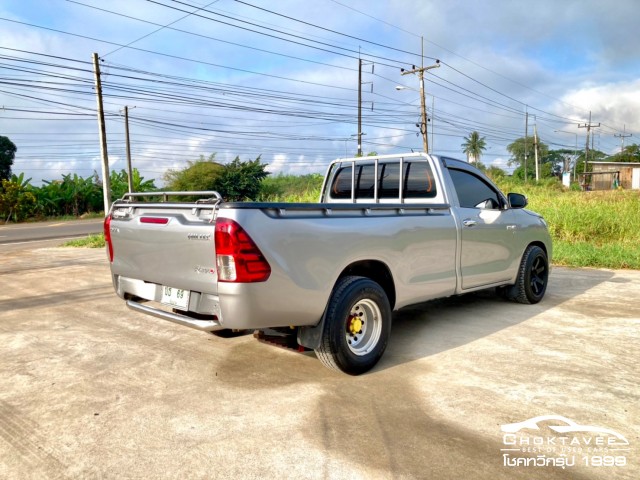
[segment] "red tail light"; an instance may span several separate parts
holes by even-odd
[[[114,257],[110,226],[111,222],[111,215],[108,215],[104,221],[104,233],[105,241],[107,245],[108,253],[110,262],[112,263]]]
[[[216,261],[218,270],[218,281],[225,282],[248,283],[265,281],[269,278],[271,271],[270,265],[256,245],[243,228],[234,220],[223,218],[216,219],[215,236]]]

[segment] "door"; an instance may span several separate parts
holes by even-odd
[[[632,171],[632,189],[640,189],[640,168],[633,168]]]
[[[461,249],[460,262],[463,290],[503,281],[511,279],[514,262],[518,254],[515,239],[517,229],[513,211],[506,208],[503,198],[493,186],[480,177],[468,171],[448,168],[459,202],[458,216],[461,223]]]

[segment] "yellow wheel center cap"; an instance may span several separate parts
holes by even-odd
[[[359,333],[362,328],[362,321],[357,317],[351,317],[351,319],[349,325],[349,329],[350,333],[355,334]]]

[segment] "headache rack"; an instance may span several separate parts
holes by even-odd
[[[192,215],[200,216],[203,211],[211,210],[211,214],[205,214],[210,222],[215,221],[215,213],[218,207],[223,201],[222,196],[216,191],[155,191],[153,192],[135,192],[125,193],[122,198],[113,202],[109,213],[115,218],[126,218],[133,214],[136,209],[141,207],[148,208],[177,209],[191,208]],[[170,197],[207,197],[194,200],[182,201],[170,201]],[[145,201],[145,197],[160,197],[160,201]]]

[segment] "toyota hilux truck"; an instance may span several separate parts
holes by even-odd
[[[130,193],[114,202],[103,224],[114,289],[130,309],[207,332],[279,329],[294,332],[298,345],[314,350],[324,366],[354,375],[368,371],[379,361],[389,341],[393,311],[421,302],[491,288],[513,301],[531,305],[542,300],[548,284],[552,244],[544,218],[526,209],[527,197],[516,193],[503,194],[483,173],[467,162],[423,153],[336,159],[328,167],[318,203],[225,202],[217,192],[174,192]]]

